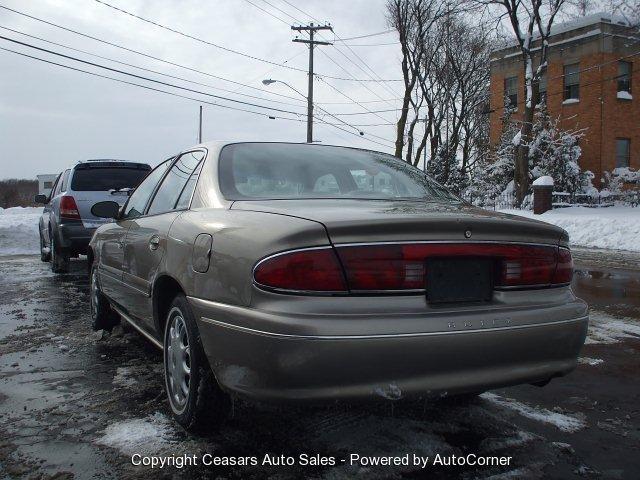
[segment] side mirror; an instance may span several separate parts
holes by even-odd
[[[102,218],[109,218],[116,219],[119,217],[120,207],[118,203],[113,201],[103,201],[95,204],[91,207],[91,212],[94,216]]]
[[[37,194],[34,199],[35,203],[41,204],[45,204],[48,202],[48,198],[46,195],[42,194]]]

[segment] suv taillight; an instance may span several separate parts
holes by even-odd
[[[254,278],[259,285],[288,291],[325,292],[384,292],[422,290],[426,289],[426,275],[429,258],[466,258],[472,261],[476,258],[492,259],[494,267],[493,275],[495,288],[522,288],[564,285],[571,283],[573,268],[570,250],[562,247],[541,245],[475,243],[462,244],[429,243],[393,244],[342,246],[286,252],[268,258],[258,263],[254,271]],[[344,266],[345,279],[340,265]]]
[[[72,196],[66,195],[61,197],[60,202],[59,212],[61,217],[65,218],[74,219],[81,219],[75,200]]]

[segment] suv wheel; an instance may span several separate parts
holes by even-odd
[[[210,367],[202,346],[195,320],[185,296],[180,293],[173,301],[166,319],[164,338],[164,366],[165,386],[171,407],[177,421],[186,429],[194,431],[219,424],[228,414],[230,407],[229,397],[220,389]]]
[[[40,241],[40,251],[41,261],[44,262],[49,262],[51,258],[50,250],[47,252],[45,252],[45,246],[43,237],[41,231],[39,235]]]
[[[90,279],[90,306],[92,323],[92,327],[95,331],[103,329],[110,330],[119,323],[119,316],[111,307],[107,299],[101,291],[99,284],[96,265],[92,265]]]
[[[50,254],[51,266],[52,272],[57,273],[64,273],[68,271],[69,265],[69,253],[58,247],[56,239],[55,234],[51,233],[50,236]]]

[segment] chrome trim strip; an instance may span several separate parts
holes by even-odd
[[[442,244],[448,244],[453,243],[458,244],[462,243],[475,244],[498,244],[521,245],[553,247],[559,247],[561,245],[549,243],[550,244],[528,242],[508,241],[486,240],[472,240],[466,239],[464,240],[440,240],[408,241],[393,241],[371,242],[341,243],[334,243],[335,247],[367,246],[384,245],[391,245],[395,244],[399,245],[412,244],[431,244],[435,243]]]
[[[470,333],[479,333],[494,332],[559,325],[570,323],[576,323],[588,320],[588,315],[582,317],[566,320],[551,322],[546,322],[535,324],[519,325],[491,328],[460,330],[449,331],[429,332],[386,334],[356,335],[306,335],[284,334],[264,331],[242,326],[234,325],[205,317],[201,317],[202,321],[209,324],[238,331],[245,333],[284,339],[317,340],[360,340],[373,339],[396,338],[405,338],[461,334]]]
[[[112,308],[126,321],[135,329],[155,346],[161,350],[163,350],[163,345],[154,337],[139,326],[129,316],[116,306],[112,305]]]
[[[111,279],[118,282],[127,287],[149,298],[152,295],[148,292],[146,292],[126,282],[121,278],[119,278],[113,275],[106,270],[99,269],[98,271],[99,273],[107,276]]]

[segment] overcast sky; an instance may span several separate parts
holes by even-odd
[[[84,158],[114,158],[144,161],[154,165],[170,155],[197,143],[198,102],[192,101],[76,72],[0,50],[0,178],[32,178],[41,173],[56,173]],[[317,20],[331,22],[338,36],[345,38],[387,30],[383,0],[288,0],[309,15],[302,14],[282,0],[250,0],[254,4],[287,21],[279,21],[245,0],[104,0],[128,11],[210,42],[256,56],[306,70],[308,61],[306,45],[290,42],[295,35],[288,25],[296,22],[275,7],[303,22]],[[0,5],[139,51],[215,75],[283,95],[296,96],[285,84],[262,86],[261,79],[270,78],[286,81],[306,95],[307,74],[278,67],[223,51],[141,21],[92,0],[0,0]],[[305,102],[261,92],[172,66],[73,34],[0,8],[0,26],[138,66],[181,77],[217,88],[186,83],[83,54],[0,28],[0,35],[87,60],[202,91],[300,113],[299,121],[269,120],[265,110],[219,100],[223,104],[265,112],[260,116],[204,104],[203,140],[232,139],[304,141],[306,137]],[[360,112],[398,108],[399,101],[372,103],[322,105],[322,102],[350,102],[347,98],[328,86],[327,82],[359,103],[399,98],[400,83],[359,82],[324,79],[315,81],[315,100],[330,113]],[[364,139],[316,122],[314,138],[325,143],[359,146],[390,152],[394,131],[393,125],[362,127]],[[316,48],[315,72],[340,77],[374,78],[348,49],[325,46]],[[400,78],[398,45],[352,46],[352,50],[382,79]],[[0,40],[0,46],[60,63],[210,101],[216,99],[145,82]],[[395,123],[397,112],[340,117],[350,124]],[[394,33],[345,42],[354,45],[384,44],[396,41]],[[293,104],[274,103],[238,95],[242,93]],[[324,115],[325,121],[338,124],[337,120]],[[369,143],[367,137],[385,145]],[[295,115],[270,113],[291,118]]]

